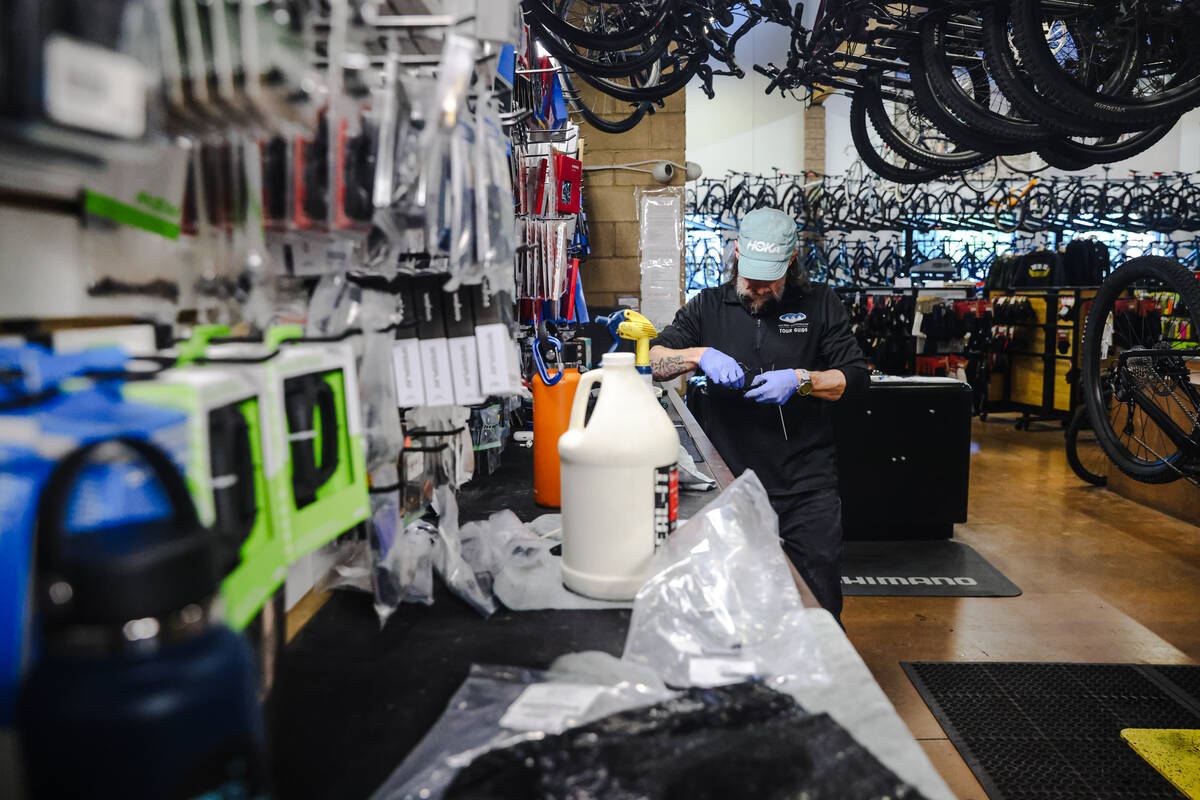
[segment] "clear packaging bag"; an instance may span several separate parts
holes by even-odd
[[[510,146],[508,138],[504,135],[498,109],[493,98],[488,98],[487,102],[479,102],[476,112],[476,151],[475,164],[476,246],[478,259],[484,271],[490,274],[503,271],[511,281],[513,258],[516,252],[516,231],[513,210],[513,192],[509,162]]]
[[[777,517],[758,478],[749,469],[672,536],[655,556],[650,578],[636,596],[623,658],[653,668],[670,686],[705,686],[759,677],[774,688],[791,693],[830,682],[815,634],[811,629],[779,541]]]
[[[476,238],[475,227],[476,195],[474,158],[476,153],[476,132],[473,122],[463,119],[455,128],[451,137],[450,184],[451,189],[450,228],[447,268],[451,277],[444,288],[448,291],[454,291],[463,283],[479,283],[480,275],[476,258]]]
[[[434,493],[434,509],[438,516],[438,528],[439,539],[433,555],[434,568],[451,590],[486,618],[496,611],[496,604],[490,588],[481,585],[470,565],[463,559],[462,544],[458,521],[458,507],[453,493],[448,487],[442,486]]]
[[[510,667],[472,665],[469,676],[449,702],[443,715],[373,796],[373,800],[437,800],[459,771],[481,753],[532,739],[622,711],[647,706],[671,697],[672,693],[659,686],[639,682],[640,673],[633,673],[635,679],[609,684],[595,682],[593,675],[542,671]]]
[[[401,603],[410,602],[431,605],[433,601],[433,553],[438,535],[435,526],[418,520],[406,525],[396,467],[390,465],[371,472],[371,515],[368,524],[373,565],[372,580],[376,612],[382,626]]]

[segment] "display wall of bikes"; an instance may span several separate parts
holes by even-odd
[[[1068,171],[1131,157],[1158,142],[1185,112],[1200,104],[1200,56],[1193,44],[1200,36],[1200,7],[1177,0],[994,0],[947,4],[872,3],[861,0],[820,1],[810,27],[804,24],[804,4],[778,0],[522,0],[530,32],[561,64],[560,78],[567,100],[592,124],[606,131],[629,130],[666,97],[696,78],[711,99],[714,75],[744,76],[733,55],[738,41],[761,22],[783,25],[791,30],[790,46],[781,67],[770,61],[752,67],[771,79],[766,92],[787,91],[805,101],[832,91],[851,96],[850,133],[863,161],[879,175],[901,183],[919,183],[974,167],[999,154],[1037,153],[1048,163]],[[630,106],[627,117],[603,119],[585,104],[574,87],[574,77]]]
[[[1025,176],[996,178],[994,172],[967,172],[960,180],[913,186],[851,175],[816,176],[810,175],[730,173],[723,179],[705,178],[688,186],[688,213],[712,218],[712,224],[734,226],[747,211],[766,206],[778,208],[795,217],[802,230],[813,232],[952,229],[1007,232],[1080,231],[1104,231],[1153,232],[1200,231],[1200,173],[1132,174],[1127,178],[1088,176],[1054,177]]]

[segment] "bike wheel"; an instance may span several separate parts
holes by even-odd
[[[956,126],[943,118],[935,119],[930,112],[932,89],[925,93],[924,74],[918,59],[911,64],[910,95],[895,95],[886,99],[881,90],[880,75],[866,76],[863,88],[867,91],[867,109],[872,125],[882,138],[905,158],[913,163],[944,172],[973,168],[990,159],[995,153],[985,153],[962,146],[946,129]]]
[[[1091,135],[1108,135],[1112,127],[1080,116],[1052,102],[1039,93],[1023,64],[1025,59],[1017,50],[1013,40],[1009,4],[1004,0],[997,0],[997,4],[986,6],[983,15],[983,46],[989,74],[1020,115],[1060,135],[1086,134]]]
[[[1200,28],[1200,16],[1186,4],[1167,0],[1110,0],[1059,4],[1046,0],[1012,0],[1011,13],[1015,41],[1039,90],[1045,97],[1083,116],[1115,126],[1120,130],[1133,130],[1159,124],[1200,104],[1200,64],[1193,43]]]
[[[1066,431],[1066,457],[1071,470],[1084,482],[1097,486],[1105,486],[1107,482],[1107,473],[1110,462],[1099,442],[1090,422],[1086,407],[1081,406],[1074,412]]]
[[[868,105],[871,99],[866,88],[860,88],[853,93],[851,106],[850,123],[852,140],[860,157],[867,166],[884,179],[903,184],[915,184],[931,181],[940,175],[942,171],[913,164],[882,140],[868,122]]]
[[[619,119],[608,119],[601,116],[586,104],[575,88],[566,67],[559,71],[560,84],[563,90],[565,100],[569,103],[571,110],[578,112],[589,125],[603,132],[613,134],[627,132],[639,124],[651,107],[652,103],[646,102],[635,105],[631,113],[626,117]]]
[[[1025,143],[1028,148],[1047,139],[1050,134],[1043,126],[1023,118],[981,65],[985,64],[982,19],[975,15],[957,17],[928,17],[921,27],[921,56],[933,90],[939,100],[981,138],[997,142]]]
[[[1156,255],[1133,258],[1112,273],[1100,287],[1087,319],[1082,348],[1082,387],[1088,412],[1101,446],[1118,469],[1140,482],[1163,483],[1200,474],[1200,390],[1191,383],[1187,359],[1200,356],[1200,343],[1196,338],[1196,323],[1200,321],[1200,281],[1178,263]],[[1191,336],[1174,340],[1164,332],[1163,315],[1152,310],[1158,303],[1172,317],[1192,322]]]
[[[1167,123],[1142,131],[1098,137],[1075,136],[1052,140],[1044,144],[1038,153],[1049,163],[1053,163],[1051,157],[1062,163],[1083,163],[1078,169],[1095,164],[1121,161],[1145,151],[1162,139],[1175,125],[1178,116]]]

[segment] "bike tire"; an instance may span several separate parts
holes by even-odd
[[[884,179],[900,184],[916,184],[930,181],[941,175],[941,171],[918,165],[903,167],[892,164],[876,152],[867,130],[869,113],[867,108],[869,101],[866,87],[861,87],[852,94],[850,118],[851,137],[859,156],[865,164]]]
[[[983,36],[984,52],[989,74],[1019,113],[1050,131],[1063,135],[1102,135],[1111,131],[1108,127],[1075,114],[1052,102],[1038,92],[1032,79],[1018,63],[1009,42],[1009,25],[1010,11],[1008,3],[1001,0],[997,4],[985,6],[983,18]]]
[[[962,169],[977,166],[998,155],[1014,155],[1028,151],[1029,145],[1022,142],[1014,143],[1010,140],[993,138],[982,134],[960,119],[938,97],[933,87],[929,73],[922,58],[918,55],[910,61],[910,79],[914,101],[918,108],[933,125],[961,149],[951,154],[936,154],[919,149],[923,159],[934,159],[947,165],[952,161],[962,163],[956,169]]]
[[[1110,163],[1130,158],[1143,152],[1157,143],[1168,134],[1180,118],[1176,117],[1167,123],[1139,132],[1127,139],[1117,142],[1090,144],[1065,137],[1047,142],[1042,151],[1072,162],[1084,162],[1085,166],[1101,163]]]
[[[1137,481],[1152,484],[1169,483],[1182,477],[1176,467],[1186,472],[1192,467],[1162,462],[1151,462],[1133,457],[1121,443],[1120,436],[1114,429],[1106,407],[1101,369],[1101,353],[1109,311],[1127,288],[1139,279],[1153,279],[1161,282],[1178,294],[1192,315],[1193,325],[1200,321],[1196,311],[1200,309],[1200,281],[1180,264],[1168,258],[1157,256],[1140,256],[1130,260],[1112,272],[1100,286],[1086,321],[1082,346],[1081,386],[1086,406],[1100,445],[1116,467]]]
[[[1040,92],[1048,99],[1079,115],[1128,131],[1158,125],[1200,104],[1200,71],[1196,70],[1195,55],[1184,72],[1184,77],[1175,76],[1164,90],[1144,98],[1133,98],[1107,95],[1080,85],[1062,70],[1046,40],[1043,25],[1045,0],[1012,0],[1010,17],[1014,28],[1014,39]]]
[[[1092,429],[1086,407],[1080,406],[1073,414],[1066,430],[1066,456],[1068,464],[1072,470],[1081,480],[1092,485],[1102,487],[1107,485],[1107,475],[1094,472],[1081,461],[1079,454],[1079,442],[1081,434]]]
[[[948,18],[930,16],[921,26],[921,56],[935,95],[970,128],[993,140],[1024,144],[1028,146],[1047,140],[1051,134],[1045,127],[1035,122],[1002,114],[983,104],[975,97],[968,94],[954,77],[951,65],[948,60],[950,45],[947,32]]]
[[[653,105],[649,102],[644,102],[636,105],[634,109],[627,117],[617,120],[609,120],[598,115],[585,103],[574,86],[566,67],[562,67],[559,72],[561,82],[565,97],[572,108],[580,114],[586,122],[594,128],[603,132],[613,134],[624,133],[636,127],[650,110]]]
[[[648,21],[644,21],[636,27],[607,34],[599,34],[576,27],[561,17],[553,9],[549,8],[540,0],[527,0],[521,4],[524,14],[533,17],[537,24],[550,32],[574,45],[594,50],[617,50],[634,46],[646,37],[646,31],[670,29],[666,22],[677,14],[680,0],[662,0],[655,17]]]

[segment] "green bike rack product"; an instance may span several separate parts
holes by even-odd
[[[288,563],[299,559],[365,520],[369,514],[368,489],[355,358],[351,345],[344,341],[306,342],[299,326],[280,326],[270,329],[261,344],[211,344],[205,355],[210,360],[237,359],[258,361],[264,371],[264,398],[269,407],[264,416],[268,439],[278,443],[284,454],[280,472],[268,482],[272,507],[279,507],[287,517],[284,551]]]
[[[279,480],[283,465],[279,450],[263,435],[270,423],[267,400],[259,388],[266,380],[253,381],[253,371],[264,372],[259,365],[177,367],[159,374],[154,380],[129,382],[124,387],[124,396],[149,404],[176,409],[188,413],[189,459],[185,475],[201,522],[216,529],[228,540],[231,568],[221,587],[227,621],[236,631],[246,627],[287,577],[286,534],[290,516],[271,502],[270,482]]]
[[[299,559],[365,520],[369,514],[368,488],[355,358],[351,345],[345,342],[282,344],[280,356],[271,363],[278,378],[278,396],[290,452],[286,499],[291,515],[290,535],[287,548],[289,560]]]

